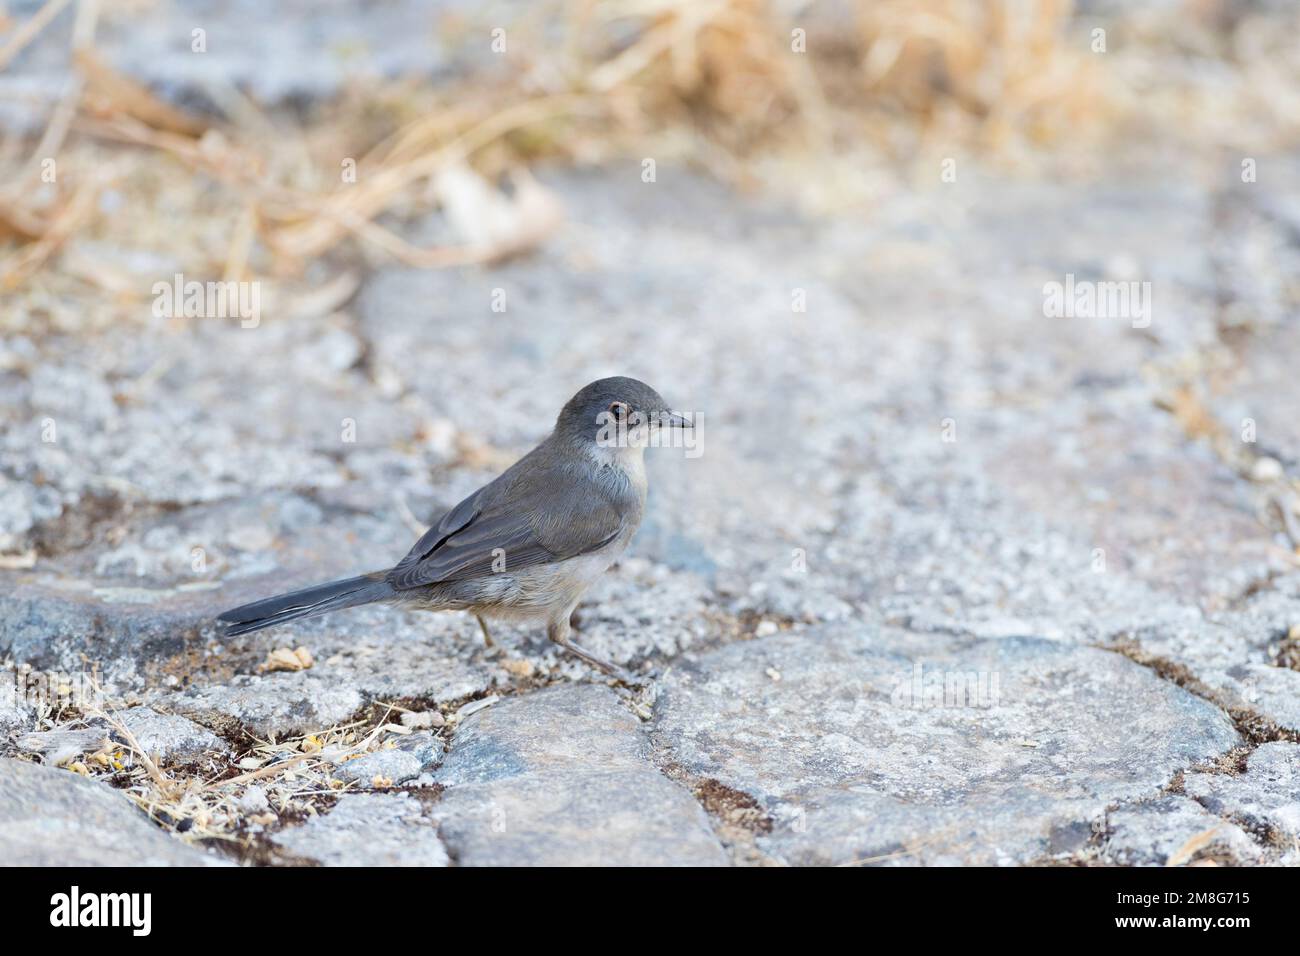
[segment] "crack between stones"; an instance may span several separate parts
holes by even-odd
[[[1089,821],[1091,833],[1084,846],[1065,857],[1044,854],[1028,862],[1027,866],[1106,866],[1112,864],[1102,858],[1106,838],[1111,833],[1111,816],[1120,810],[1141,807],[1167,796],[1182,796],[1195,802],[1215,818],[1237,826],[1258,846],[1266,851],[1276,846],[1267,835],[1233,815],[1215,811],[1203,801],[1186,793],[1184,786],[1185,775],[1191,767],[1177,769],[1168,782],[1155,794],[1141,797],[1120,799],[1106,805],[1097,819]],[[1236,775],[1246,772],[1246,759],[1258,744],[1236,746],[1215,758],[1212,764],[1201,767],[1197,772]],[[1186,863],[1201,858],[1198,850]]]
[[[667,778],[690,794],[704,811],[714,838],[735,866],[773,866],[782,864],[758,846],[757,838],[771,832],[774,821],[752,795],[723,783],[715,778],[692,774],[661,752],[657,745],[652,745],[650,764]]]
[[[646,733],[647,762],[674,784],[689,793],[703,810],[713,836],[734,866],[774,866],[785,865],[757,846],[757,838],[773,831],[774,821],[753,795],[729,786],[714,778],[692,773],[674,758],[651,730]]]
[[[1225,703],[1219,694],[1194,675],[1188,667],[1144,651],[1136,641],[1120,639],[1108,645],[1093,644],[1096,648],[1118,654],[1151,671],[1158,677],[1223,710],[1245,742],[1221,754],[1197,772],[1237,775],[1245,772],[1248,758],[1262,744],[1279,741],[1300,742],[1300,733],[1281,726],[1249,707]],[[1176,770],[1169,782],[1155,796],[1117,801],[1106,806],[1100,818],[1091,822],[1093,832],[1086,846],[1064,860],[1049,856],[1039,857],[1028,865],[1090,865],[1101,862],[1099,858],[1112,814],[1125,807],[1141,805],[1161,796],[1172,795],[1187,796],[1220,820],[1237,825],[1261,848],[1269,849],[1275,846],[1268,838],[1229,814],[1217,813],[1200,800],[1186,795],[1183,784],[1186,773],[1197,765],[1193,764]]]
[[[1119,654],[1201,699],[1223,710],[1246,743],[1242,760],[1262,744],[1277,741],[1300,742],[1300,732],[1283,726],[1249,706],[1225,700],[1222,694],[1197,677],[1187,666],[1145,651],[1136,640],[1120,638],[1107,645],[1092,645],[1100,649]]]

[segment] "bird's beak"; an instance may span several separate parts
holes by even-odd
[[[665,410],[660,416],[659,421],[661,427],[686,428],[693,428],[693,422],[681,415],[670,411]]]

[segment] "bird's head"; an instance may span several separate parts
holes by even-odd
[[[636,379],[617,376],[595,381],[581,389],[564,407],[557,418],[556,431],[562,437],[602,447],[644,447],[649,436],[655,429],[691,427],[686,418],[670,410],[665,400],[651,387]]]

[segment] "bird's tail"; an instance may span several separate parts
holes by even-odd
[[[382,572],[322,584],[247,604],[222,613],[217,619],[224,627],[225,636],[234,636],[255,631],[294,620],[318,616],[336,610],[385,600],[395,593]]]

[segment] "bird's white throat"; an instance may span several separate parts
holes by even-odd
[[[626,443],[604,445],[599,443],[594,443],[586,446],[587,453],[599,466],[616,468],[625,474],[634,486],[645,487],[645,468],[644,464],[645,442],[634,441]]]

